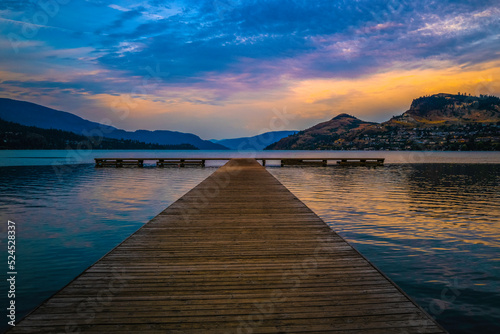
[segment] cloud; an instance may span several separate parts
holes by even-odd
[[[475,66],[465,69],[450,62],[436,59],[430,59],[424,62],[414,63],[401,62],[383,71],[358,78],[342,79],[319,79],[296,81],[292,88],[294,92],[293,96],[297,104],[307,105],[303,110],[324,112],[323,117],[333,116],[342,112],[352,114],[367,120],[382,121],[393,115],[399,114],[406,110],[413,98],[424,95],[434,94],[438,92],[452,93],[465,92],[475,95],[484,94],[500,94],[500,82],[492,79],[500,76],[500,62],[496,61]]]
[[[128,9],[115,5],[110,5],[109,7],[114,9],[118,9],[120,12],[119,16],[110,24],[103,28],[96,29],[96,34],[100,35],[102,34],[107,35],[112,32],[121,28],[124,28],[128,22],[133,20],[142,16],[143,7],[132,9]]]
[[[361,1],[353,5],[348,2],[319,1],[314,4],[303,1],[228,1],[222,2],[202,2],[198,7],[192,6],[186,11],[162,20],[149,21],[135,27],[134,31],[110,36],[115,40],[140,41],[143,50],[123,58],[123,44],[112,45],[100,60],[103,65],[127,70],[134,74],[141,69],[140,65],[153,57],[168,65],[170,74],[168,83],[177,82],[182,84],[199,82],[215,73],[227,73],[242,72],[241,68],[249,63],[244,59],[251,59],[264,65],[252,68],[258,76],[269,62],[276,63],[276,73],[284,73],[301,78],[317,76],[358,76],[401,59],[415,59],[440,55],[444,58],[455,56],[467,47],[473,20],[475,31],[486,37],[492,35],[485,33],[495,22],[495,9],[480,9],[466,16],[468,20],[456,19],[461,25],[436,21],[436,15],[424,12],[415,18],[415,5],[409,2]],[[457,35],[445,37],[443,31],[455,27]],[[451,5],[446,10],[465,11],[465,6]],[[285,68],[293,62],[293,68]]]
[[[108,6],[108,7],[124,12],[126,12],[130,10],[131,9],[126,8],[116,4],[111,4],[109,5]]]
[[[335,111],[361,107],[350,102],[347,96],[360,96],[360,101],[369,101],[353,85],[364,87],[363,80],[386,82],[415,88],[415,92],[422,90],[421,83],[411,79],[423,73],[442,78],[439,70],[461,69],[470,73],[484,64],[491,64],[498,58],[500,21],[500,11],[495,1],[485,0],[472,1],[456,0],[431,1],[387,0],[332,1],[280,0],[202,0],[198,1],[176,0],[166,3],[156,0],[135,2],[90,0],[82,2],[68,2],[44,25],[52,29],[40,28],[37,34],[22,42],[16,55],[9,46],[8,33],[22,34],[23,17],[31,19],[43,9],[33,1],[2,1],[0,26],[6,33],[0,40],[2,61],[0,70],[10,74],[1,85],[2,94],[22,94],[26,97],[47,96],[46,100],[56,104],[56,96],[72,96],[81,103],[87,101],[104,113],[108,113],[105,105],[128,96],[141,101],[137,112],[145,115],[143,120],[134,116],[139,125],[157,124],[162,110],[181,119],[184,111],[192,118],[205,111],[213,117],[219,115],[259,126],[245,114],[264,114],[273,108],[291,104],[308,111],[299,113],[304,123],[322,118]],[[367,108],[375,119],[396,108],[381,99],[370,104],[381,108]],[[327,93],[322,84],[330,87],[331,82],[342,82],[352,89],[343,96]],[[451,87],[459,87],[470,79],[453,72],[453,77],[461,82],[444,81]],[[307,99],[297,88],[307,82],[311,83]],[[399,73],[404,73],[402,82],[380,75],[385,72],[397,78]],[[184,128],[183,122],[173,122]]]
[[[476,31],[482,31],[486,28],[491,27],[497,27],[500,22],[500,9],[496,8],[490,8],[490,9],[468,13],[443,17],[433,14],[427,16],[426,18],[424,27],[418,29],[417,32],[424,36],[441,36],[450,35],[469,34]]]

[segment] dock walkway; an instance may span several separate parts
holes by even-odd
[[[125,158],[95,158],[95,167],[125,167],[129,166],[138,167],[144,167],[145,161],[154,162],[157,167],[175,166],[184,167],[191,165],[205,167],[207,161],[227,161],[233,158],[222,157],[218,158],[198,158],[194,157],[188,158],[149,158],[145,157],[139,158]],[[272,157],[255,157],[254,160],[261,161],[263,166],[265,166],[267,161],[280,161],[281,166],[291,165],[295,166],[299,165],[306,166],[321,166],[325,167],[329,165],[329,161],[336,161],[337,164],[350,166],[354,165],[361,166],[381,166],[384,164],[385,158],[339,158],[332,157],[314,158],[294,158]]]
[[[25,318],[8,333],[63,333],[82,332],[105,333],[317,333],[446,333],[397,287],[329,227],[254,159],[234,159],[223,166],[127,239]]]

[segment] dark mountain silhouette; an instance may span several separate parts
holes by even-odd
[[[55,129],[73,132],[79,135],[89,136],[103,136],[109,138],[128,140],[164,145],[171,145],[190,144],[200,149],[211,150],[216,150],[227,149],[225,146],[204,140],[193,134],[174,131],[162,130],[153,131],[143,130],[138,130],[133,132],[123,130],[110,126],[86,120],[80,117],[70,113],[49,108],[33,103],[3,98],[0,98],[0,118],[6,121],[12,122],[27,126],[33,126],[45,129]]]
[[[32,126],[27,126],[16,123],[10,122],[0,119],[0,149],[57,149],[61,150],[68,149],[110,149],[117,150],[121,149],[162,150],[196,150],[197,148],[189,144],[171,145],[165,145],[146,143],[134,140],[112,139],[98,136],[96,137],[89,137],[77,134],[72,132],[54,129],[44,129]]]
[[[290,135],[296,134],[299,131],[271,131],[273,132],[268,132],[258,135],[250,137],[245,137],[229,139],[217,140],[211,140],[216,143],[221,144],[233,150],[261,150],[270,145]]]

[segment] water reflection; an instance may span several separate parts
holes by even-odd
[[[500,197],[500,165],[420,164],[389,164],[382,168],[344,167],[310,168],[268,168],[274,175],[337,231],[387,274],[453,333],[497,333],[500,320]],[[29,311],[64,285],[150,219],[213,172],[215,168],[192,168],[96,169],[91,165],[76,165],[57,176],[51,166],[0,167],[0,218],[14,220],[17,226],[18,288],[18,317]],[[0,248],[5,249],[5,239],[0,237]],[[0,224],[0,231],[5,235],[5,224]],[[0,288],[6,292],[4,279]]]
[[[74,165],[66,169],[64,173],[56,174],[51,166],[0,167],[0,216],[2,221],[12,220],[16,222],[16,244],[17,284],[16,301],[18,318],[24,315],[63,286],[174,201],[216,170],[212,168],[199,169],[157,168],[131,169],[95,169],[93,165]],[[0,249],[6,249],[6,238],[0,238]],[[7,291],[6,280],[2,280],[0,287],[1,291]],[[2,294],[1,307],[7,307],[6,295]],[[1,224],[1,235],[6,235],[6,224]],[[0,322],[0,331],[6,329],[6,322]]]
[[[388,165],[382,168],[269,168],[271,172],[335,230],[349,241],[415,299],[452,333],[497,333],[500,328],[500,233],[500,165],[420,164]]]

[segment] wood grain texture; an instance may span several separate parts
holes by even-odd
[[[446,333],[435,322],[397,287],[338,235],[259,164],[254,159],[235,159],[230,161],[140,229],[21,321],[10,333],[64,333],[81,332],[104,333],[363,333]]]

